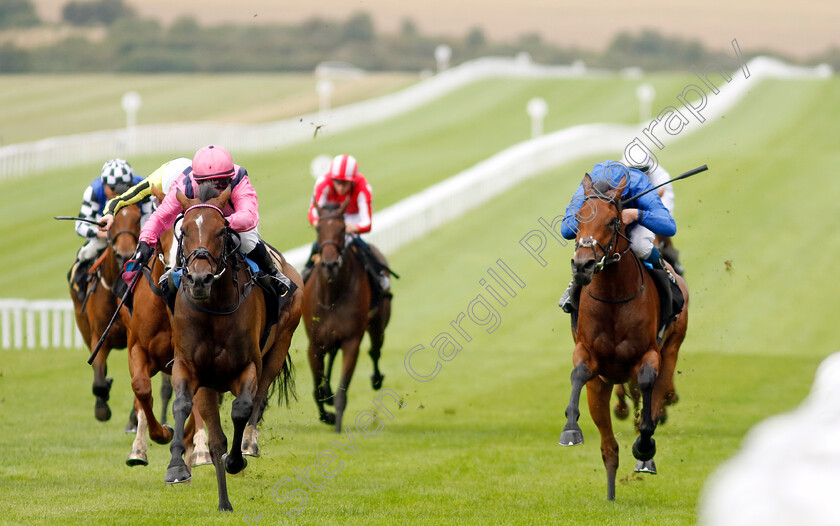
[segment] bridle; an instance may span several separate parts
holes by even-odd
[[[178,255],[184,278],[189,274],[189,266],[197,260],[202,259],[210,262],[214,280],[220,279],[227,269],[227,260],[238,252],[241,241],[238,234],[230,228],[222,210],[217,206],[207,203],[200,203],[187,208],[181,216],[181,220],[192,210],[202,208],[210,208],[218,212],[224,220],[225,228],[225,236],[222,254],[217,258],[206,247],[198,247],[185,257],[183,253],[183,233],[180,237],[175,234],[178,244]],[[185,293],[185,287],[180,287],[181,296],[192,309],[205,313],[216,315],[226,315],[234,313],[248,296],[253,286],[254,277],[240,288],[238,277],[238,261],[234,257],[232,275],[233,285],[237,292],[237,301],[227,308],[219,309],[209,308],[194,302]],[[235,243],[230,243],[231,239],[235,239]]]
[[[324,247],[332,245],[335,246],[339,254],[338,258],[338,262],[339,268],[343,263],[343,256],[347,247],[345,242],[343,238],[339,241],[331,240],[327,240],[322,242],[318,241],[318,255],[321,256],[318,265],[323,261],[323,257],[322,252]],[[335,218],[331,217],[322,218],[322,222],[325,219],[343,219],[339,216]]]
[[[197,260],[203,259],[210,263],[214,280],[218,280],[223,275],[227,268],[226,260],[232,254],[227,249],[231,231],[228,227],[228,222],[220,208],[214,205],[206,203],[200,203],[187,208],[182,215],[182,219],[191,211],[195,209],[205,208],[209,208],[218,212],[224,220],[225,226],[225,236],[223,252],[218,258],[211,253],[208,249],[202,246],[197,248],[184,257],[183,250],[183,233],[181,236],[175,235],[178,243],[178,255],[180,266],[183,270],[185,275],[189,273],[189,266]]]
[[[592,236],[582,237],[575,240],[575,251],[581,248],[592,248],[593,257],[596,261],[594,272],[596,274],[611,264],[619,262],[622,258],[631,248],[631,240],[621,230],[620,207],[616,201],[607,197],[596,195],[584,196],[583,203],[590,199],[599,199],[607,202],[615,208],[618,214],[611,222],[613,232],[609,244],[605,247]],[[638,297],[644,289],[644,278],[642,264],[638,257],[634,257],[639,270],[641,285],[634,295],[620,299],[608,299],[595,296],[587,289],[587,294],[594,299],[606,303],[626,303]],[[612,253],[620,236],[627,241],[627,248],[620,252]],[[603,254],[599,261],[596,247],[601,250]]]

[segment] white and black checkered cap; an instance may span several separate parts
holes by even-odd
[[[101,173],[101,177],[104,184],[113,187],[120,183],[125,183],[130,185],[132,183],[133,171],[128,162],[122,159],[113,159],[106,162],[103,166]]]

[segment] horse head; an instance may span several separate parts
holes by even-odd
[[[188,199],[179,189],[176,196],[183,210],[179,256],[181,264],[184,268],[183,279],[186,287],[193,299],[199,301],[209,299],[212,283],[221,277],[226,268],[226,260],[228,256],[228,224],[222,209],[230,199],[231,189],[227,188],[220,195],[211,183],[202,183],[199,187],[197,199]]]
[[[616,256],[617,245],[621,237],[625,239],[621,219],[621,196],[628,181],[625,177],[619,181],[617,187],[613,188],[608,178],[594,183],[587,173],[583,180],[584,197],[580,208],[576,214],[578,226],[574,257],[572,261],[573,279],[580,285],[587,285],[592,281],[594,274],[598,272]]]
[[[112,249],[119,269],[123,268],[126,262],[131,258],[135,251],[139,240],[141,212],[138,206],[128,206],[123,208],[115,215],[113,224],[108,233],[108,243]],[[105,190],[106,197],[110,200],[118,195],[106,185]]]
[[[318,246],[320,257],[320,265],[326,275],[328,283],[335,280],[343,261],[342,255],[345,249],[346,227],[344,219],[344,214],[350,201],[349,197],[339,206],[328,204],[322,207],[316,204],[319,220],[317,229],[318,235]]]

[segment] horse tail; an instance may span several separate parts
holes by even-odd
[[[270,386],[268,394],[266,398],[266,404],[268,405],[275,392],[277,392],[278,404],[284,403],[288,409],[292,397],[297,402],[297,397],[295,383],[295,369],[291,357],[291,352],[288,352],[285,359],[283,366],[279,374],[275,377]]]

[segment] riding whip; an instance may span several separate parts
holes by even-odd
[[[708,170],[708,166],[704,164],[701,166],[688,171],[676,177],[651,188],[631,197],[626,198],[622,200],[621,204],[624,205],[629,202],[642,196],[663,186],[674,182],[679,180],[684,179],[701,172]]]
[[[140,271],[138,271],[133,278],[127,289],[123,295],[119,304],[111,319],[102,334],[88,361],[88,364],[92,364],[104,342],[114,322],[127,298],[134,288],[138,279],[144,274]]]
[[[98,221],[85,218],[78,217],[72,216],[54,216],[54,219],[59,220],[68,220],[79,221],[100,226],[102,224]]]

